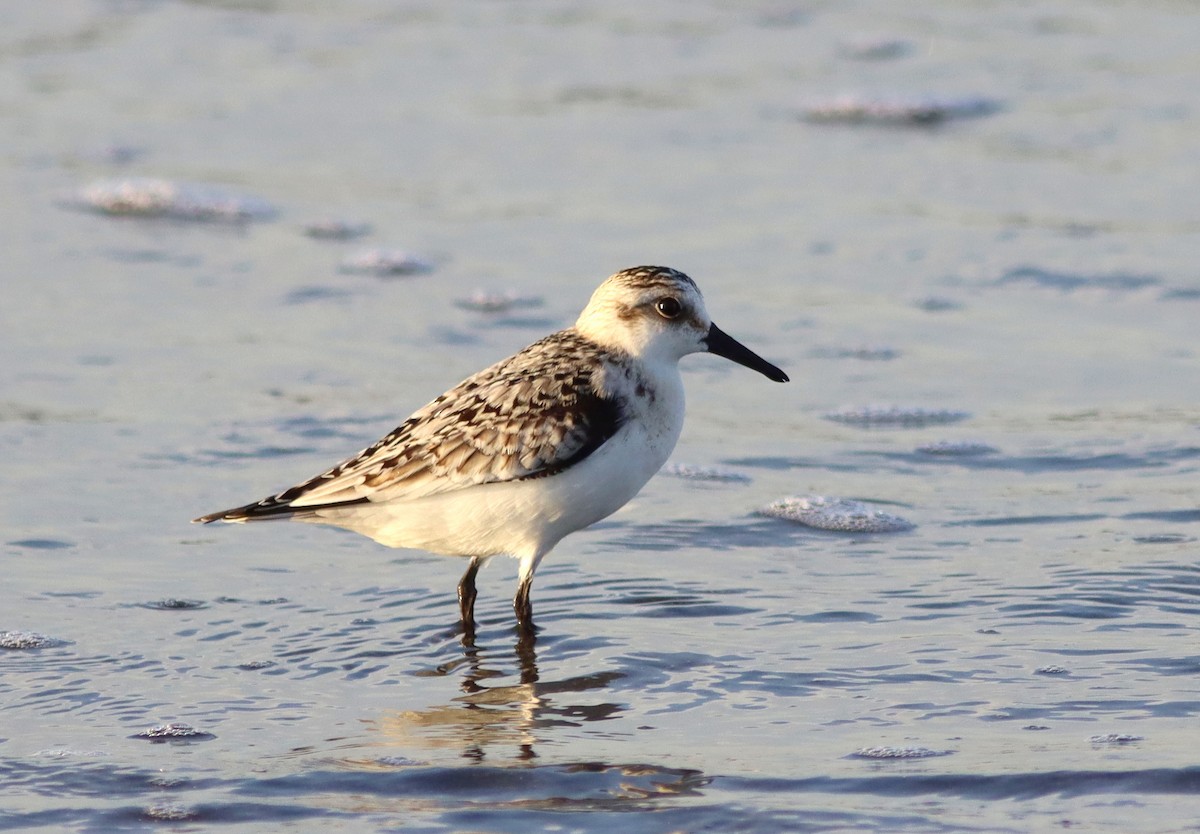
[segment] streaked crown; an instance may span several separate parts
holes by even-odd
[[[639,266],[617,272],[600,285],[574,326],[582,335],[606,347],[622,350],[634,355],[649,358],[659,357],[674,361],[687,354],[706,350],[703,341],[711,323],[700,290],[691,278],[678,270],[661,266]]]

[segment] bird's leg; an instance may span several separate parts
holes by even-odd
[[[531,638],[536,632],[532,617],[532,606],[530,598],[530,593],[532,582],[532,573],[521,578],[514,601],[514,610],[516,615],[518,630],[523,638]]]
[[[458,584],[457,591],[460,608],[460,616],[464,631],[473,636],[475,624],[474,617],[474,607],[477,595],[475,580],[480,564],[480,558],[472,557],[469,566]]]

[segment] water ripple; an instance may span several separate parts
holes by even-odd
[[[823,777],[804,779],[780,779],[745,777],[722,777],[717,784],[731,789],[794,793],[867,794],[887,797],[937,795],[990,800],[1123,794],[1193,794],[1200,790],[1200,767],[1102,771],[1098,770],[1068,770],[1003,774],[958,773],[886,775],[849,778]]]

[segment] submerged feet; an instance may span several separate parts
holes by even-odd
[[[532,617],[532,606],[530,598],[531,581],[533,577],[528,577],[520,582],[513,604],[517,622],[518,631],[523,639],[532,638],[536,631]]]
[[[464,639],[473,640],[475,635],[474,605],[477,597],[476,578],[481,562],[480,557],[473,557],[468,567],[457,586],[461,623],[464,634]],[[513,604],[520,639],[531,643],[536,633],[536,628],[533,622],[530,594],[533,576],[528,576],[520,582]]]

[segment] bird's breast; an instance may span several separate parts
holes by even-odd
[[[622,369],[614,388],[620,402],[623,418],[621,429],[613,439],[622,450],[628,464],[643,472],[646,480],[663,465],[672,452],[682,430],[685,406],[682,382],[678,372],[656,373],[651,369],[627,366]]]

